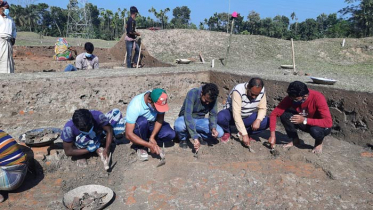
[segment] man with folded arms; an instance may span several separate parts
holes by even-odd
[[[320,92],[309,89],[303,82],[295,81],[289,84],[287,91],[288,94],[272,112],[270,115],[270,128],[271,134],[269,139],[272,149],[276,142],[276,138],[275,134],[277,117],[280,117],[282,123],[291,142],[285,145],[284,148],[300,144],[300,140],[297,133],[297,129],[299,129],[310,134],[315,140],[315,145],[312,151],[314,153],[322,153],[322,144],[325,136],[329,135],[331,133],[332,121],[330,111],[325,98]]]

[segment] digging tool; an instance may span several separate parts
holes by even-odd
[[[138,41],[140,44],[138,58],[136,68],[140,67],[139,66],[140,59],[141,55],[141,48],[142,46],[141,41],[141,36]]]
[[[161,167],[159,166],[165,165],[166,161],[165,163],[165,154],[164,147],[165,149],[164,144],[163,142],[163,146],[161,151],[160,154],[161,159],[157,166],[157,167]]]
[[[198,153],[201,148],[201,146],[200,144],[200,148],[199,149],[195,149],[195,152],[193,156],[197,159],[199,158],[199,153]],[[200,143],[201,143],[201,138],[198,139]],[[194,141],[193,145],[195,143]]]
[[[126,51],[124,59],[124,65],[127,66],[127,51]]]
[[[245,147],[247,147],[251,153],[255,153],[255,152],[249,144],[248,146],[244,144],[242,136],[243,135],[239,132],[238,134],[237,132],[237,135],[239,139]],[[252,141],[251,137],[249,140],[250,141]]]
[[[194,152],[194,156],[197,160],[199,158],[198,153],[199,150],[196,150],[195,154]]]
[[[274,147],[271,147],[270,152],[274,157],[275,155],[275,157],[280,155],[279,151],[275,149],[275,145]]]
[[[291,39],[292,53],[293,67],[293,73],[295,76],[297,72],[296,69],[295,60],[295,56],[294,45],[292,37]]]
[[[109,170],[110,166],[110,164],[112,153],[110,152],[109,156],[104,162],[104,166],[105,170]]]
[[[249,150],[249,152],[254,153],[255,153],[255,152],[250,145],[248,146],[247,146]]]

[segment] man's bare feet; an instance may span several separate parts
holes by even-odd
[[[322,152],[322,144],[319,145],[315,147],[314,148],[312,151],[312,153],[319,154],[323,153]]]
[[[87,159],[85,158],[81,158],[77,159],[77,166],[82,168],[86,168],[88,166]]]
[[[293,139],[292,141],[287,144],[284,145],[283,148],[289,148],[295,145],[299,145],[300,144],[300,140],[298,139]]]
[[[3,195],[1,193],[0,196],[0,203],[4,202],[4,198],[5,199]]]
[[[283,148],[289,148],[293,146],[294,146],[293,141],[289,142],[289,143],[284,145]]]

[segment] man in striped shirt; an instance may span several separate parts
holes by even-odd
[[[22,150],[16,141],[8,134],[4,131],[0,130],[0,203],[3,202],[4,198],[1,191],[8,191],[13,190],[17,188],[22,184],[27,173],[26,154]]]
[[[228,98],[223,110],[218,113],[218,124],[224,129],[224,134],[220,140],[225,143],[229,141],[230,137],[230,126],[234,124],[242,137],[242,141],[246,146],[250,146],[250,140],[252,140],[249,135],[253,134],[257,134],[269,127],[269,121],[266,115],[267,104],[265,90],[263,81],[259,78],[252,78],[249,82],[236,85],[233,89],[228,96]]]

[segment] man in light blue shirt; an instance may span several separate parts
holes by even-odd
[[[175,137],[175,132],[168,123],[164,121],[165,112],[169,109],[167,102],[168,97],[166,93],[163,89],[156,88],[136,96],[133,98],[127,108],[126,117],[125,116],[126,123],[125,130],[126,138],[132,142],[137,152],[139,159],[143,161],[148,159],[147,151],[143,148],[149,148],[151,153],[160,154],[160,149],[157,143],[172,141]]]

